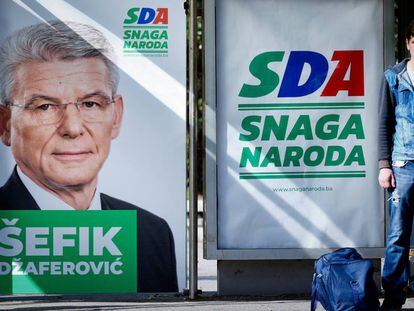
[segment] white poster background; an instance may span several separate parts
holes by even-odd
[[[182,0],[173,1],[163,0],[152,1],[148,0],[135,1],[131,0],[115,1],[87,0],[54,0],[24,1],[17,0],[0,2],[0,41],[17,29],[44,21],[57,19],[81,22],[92,25],[101,30],[116,49],[120,74],[118,93],[123,95],[124,103],[124,115],[120,135],[112,142],[111,151],[99,176],[99,181],[101,192],[139,206],[165,219],[168,223],[174,235],[176,253],[178,282],[180,292],[186,285],[186,229],[185,194],[186,184],[185,135],[186,113],[186,49],[185,14]],[[148,7],[152,8],[167,7],[169,15],[168,32],[168,57],[123,56],[123,21],[127,16],[127,11],[134,7]],[[3,185],[10,175],[15,164],[9,148],[0,143],[0,185]]]
[[[216,1],[217,104],[218,222],[218,249],[285,248],[373,247],[384,247],[384,217],[377,180],[377,109],[383,64],[382,27],[382,1],[372,0],[320,1],[296,0],[287,1],[267,0],[256,1],[240,0]],[[366,178],[255,179],[239,180],[239,172],[309,171],[322,169],[303,166],[299,167],[277,168],[271,165],[266,168],[239,168],[242,146],[262,146],[265,151],[271,146],[278,146],[282,151],[286,145],[301,146],[304,150],[313,145],[343,145],[348,152],[355,144],[362,144],[366,165],[362,167],[331,167],[324,170],[366,170]],[[240,132],[247,133],[241,127],[241,120],[248,115],[274,115],[277,121],[280,114],[289,114],[292,121],[300,114],[310,114],[312,125],[321,116],[328,113],[341,114],[342,128],[350,114],[361,114],[365,136],[365,140],[357,140],[352,134],[346,143],[334,140],[322,141],[314,136],[313,142],[299,138],[291,142],[277,140],[245,142],[238,141]],[[290,51],[313,51],[324,55],[330,65],[327,78],[321,88],[311,95],[295,98],[277,98]],[[335,50],[364,50],[364,97],[350,97],[347,92],[340,91],[336,97],[320,97],[322,92],[337,63],[330,60]],[[249,71],[249,65],[254,56],[267,51],[286,51],[282,62],[269,64],[270,68],[279,74],[280,81],[275,91],[266,96],[258,98],[237,97],[243,83],[259,84],[259,80],[253,77]],[[248,111],[238,111],[238,105],[245,103],[280,103],[323,102],[365,102],[365,108],[361,110]],[[332,191],[300,191],[305,187],[327,187],[332,187]],[[309,70],[306,66],[302,78],[306,81]],[[294,126],[290,121],[287,133]],[[284,154],[281,150],[282,163]]]

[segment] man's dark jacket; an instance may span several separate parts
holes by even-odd
[[[391,167],[393,146],[393,139],[396,128],[396,107],[397,105],[395,97],[392,95],[392,91],[386,77],[387,74],[396,77],[406,68],[407,62],[411,59],[407,58],[401,62],[387,69],[384,74],[381,88],[379,106],[379,121],[378,144],[379,168]],[[398,89],[398,79],[394,78],[396,82],[393,88]]]
[[[178,291],[176,271],[176,264],[174,242],[172,233],[167,223],[161,218],[143,209],[101,193],[101,204],[102,210],[137,210],[137,254],[138,262],[137,269],[138,273],[137,278],[137,288],[138,292],[174,292]],[[0,210],[41,210],[20,179],[15,168],[13,173],[4,186],[0,188]]]

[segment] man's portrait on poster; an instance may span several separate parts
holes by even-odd
[[[0,210],[137,210],[138,292],[177,292],[176,260],[173,235],[165,220],[141,208],[100,192],[98,175],[109,154],[112,140],[118,136],[121,130],[124,109],[123,96],[117,93],[119,74],[112,46],[100,31],[88,25],[72,22],[52,21],[22,28],[0,43],[0,133],[3,144],[9,147],[16,163],[15,168],[7,182],[0,189]]]

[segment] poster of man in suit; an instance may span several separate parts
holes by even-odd
[[[101,14],[94,9],[99,1],[42,1],[30,7],[19,2],[2,3],[0,19],[5,26],[0,41],[0,129],[2,144],[0,155],[3,163],[0,172],[0,210],[137,210],[137,288],[139,292],[174,292],[185,287],[185,43],[185,21],[182,2],[155,4],[144,0],[138,7],[134,1],[124,1],[121,6],[108,2]]]

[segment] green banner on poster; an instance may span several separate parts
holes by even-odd
[[[42,293],[47,294],[58,293],[129,293],[137,291],[137,244],[136,211],[0,211],[0,294]]]

